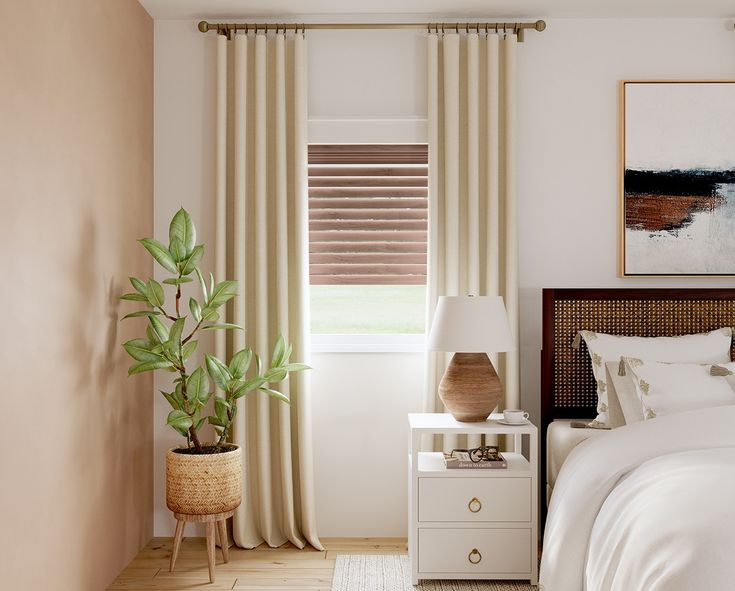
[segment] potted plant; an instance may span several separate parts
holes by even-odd
[[[122,295],[121,299],[141,303],[145,309],[128,314],[122,319],[147,317],[146,336],[125,342],[122,346],[134,360],[128,371],[129,375],[158,370],[172,373],[172,388],[160,392],[172,407],[166,422],[186,440],[183,445],[167,452],[166,506],[175,513],[187,515],[214,515],[234,510],[241,502],[242,465],[240,447],[227,442],[237,411],[237,400],[253,392],[261,392],[288,404],[290,398],[270,386],[286,379],[290,372],[308,369],[305,364],[288,362],[292,349],[280,335],[276,343],[269,366],[264,369],[262,359],[248,347],[234,353],[227,363],[208,353],[204,357],[206,370],[190,361],[198,346],[197,338],[202,331],[240,329],[237,325],[219,322],[221,307],[237,295],[237,281],[225,280],[216,283],[210,272],[208,285],[198,266],[204,255],[204,246],[196,243],[196,229],[188,212],[182,208],[174,215],[169,227],[169,246],[151,238],[140,239],[140,243],[171,276],[160,283],[152,278],[145,281],[131,276],[130,281],[135,291]],[[182,313],[182,287],[194,281],[196,276],[201,292],[199,297],[189,296],[186,313]],[[202,443],[199,430],[208,422],[216,434],[215,441]],[[166,289],[175,291],[172,309],[166,298]],[[217,396],[211,388],[212,383],[222,391]],[[206,417],[207,408],[213,408],[213,413]],[[213,407],[206,406],[213,398]]]

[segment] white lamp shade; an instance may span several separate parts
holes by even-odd
[[[428,340],[428,349],[434,351],[457,352],[503,352],[515,350],[515,346],[502,297],[498,296],[440,296],[435,312]]]

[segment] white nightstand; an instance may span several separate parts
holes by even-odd
[[[531,423],[521,426],[507,426],[496,422],[502,415],[493,415],[483,423],[459,423],[450,414],[436,413],[409,414],[409,557],[411,564],[413,585],[421,579],[528,579],[534,586],[538,581],[538,437],[537,428]],[[446,469],[441,453],[419,451],[422,434],[513,434],[514,448],[512,452],[502,452],[508,463],[507,469]],[[529,437],[529,460],[521,454],[522,436]]]

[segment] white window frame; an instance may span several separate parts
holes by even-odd
[[[422,353],[426,351],[426,334],[420,334],[317,334],[311,333],[311,352],[316,353],[373,353],[396,352]]]

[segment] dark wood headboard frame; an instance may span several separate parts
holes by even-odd
[[[735,289],[543,289],[543,304],[541,368],[541,484],[546,485],[546,435],[548,426],[554,419],[593,419],[596,415],[596,402],[595,387],[587,350],[583,343],[577,351],[571,347],[576,331],[585,330],[633,336],[670,336],[703,332],[727,326],[735,326]]]

